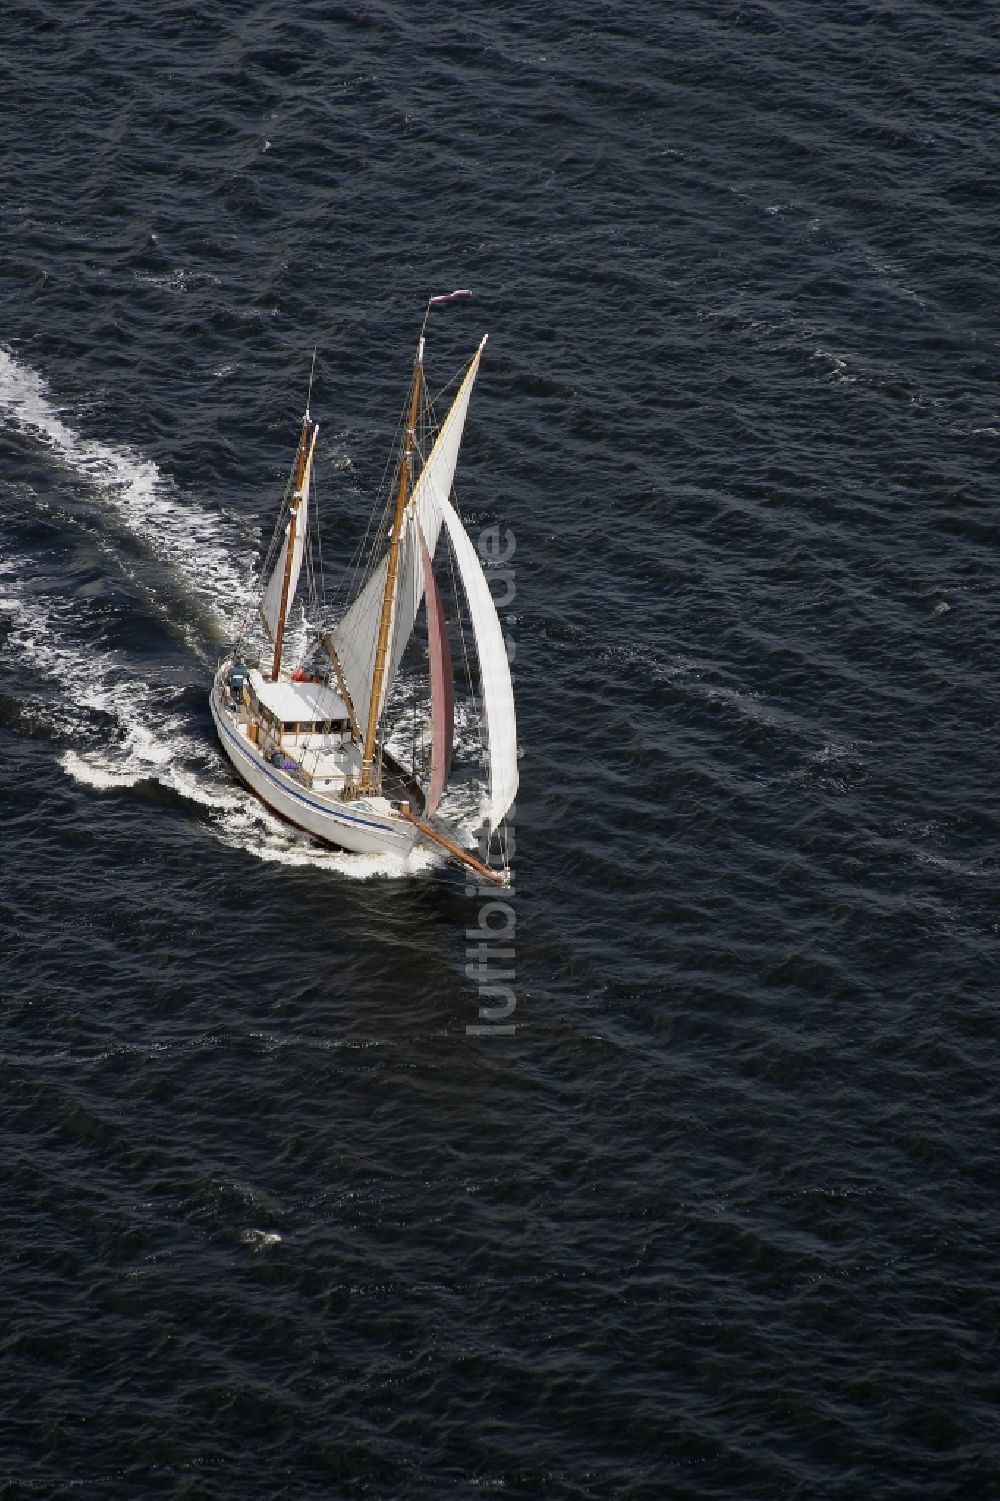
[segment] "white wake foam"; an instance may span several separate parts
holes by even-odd
[[[22,429],[41,439],[59,463],[95,489],[102,502],[151,555],[166,564],[185,591],[197,596],[202,607],[213,615],[222,633],[229,633],[253,600],[248,584],[252,555],[245,539],[226,535],[222,518],[182,496],[152,461],[81,435],[68,424],[51,399],[44,378],[0,346],[0,409]]]

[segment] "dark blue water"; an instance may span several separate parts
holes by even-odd
[[[0,1492],[16,1497],[411,1498],[985,1498],[1000,1496],[997,702],[997,27],[989,5],[915,0],[443,5],[32,0],[5,8],[0,246],[0,794],[3,824]],[[468,284],[476,302],[436,314],[427,363],[443,384],[489,330],[456,493],[473,535],[492,522],[512,531],[522,787],[516,819],[512,1032],[483,1034],[475,965],[484,901],[429,856],[408,872],[314,849],[268,817],[233,780],[214,742],[206,697],[214,665],[243,609],[291,456],[314,344],[327,571],[350,559],[384,463],[426,296]],[[481,779],[467,739],[450,818],[465,829]]]

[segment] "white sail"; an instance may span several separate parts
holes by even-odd
[[[472,389],[485,343],[482,339],[412,493],[402,534],[390,637],[391,645],[379,713],[395,678],[423,596],[424,583],[419,550],[409,518],[416,516],[432,559],[441,527],[441,500],[447,501],[451,490]],[[388,561],[384,556],[351,606],[332,632],[333,645],[352,700],[358,724],[366,726]]]
[[[382,600],[384,594],[387,570],[387,557],[383,557],[362,591],[331,633],[332,642],[354,709],[356,720],[363,730],[367,723],[370,692]]]
[[[488,739],[489,769],[488,818],[491,833],[508,810],[516,795],[518,784],[516,721],[510,668],[498,614],[479,559],[458,515],[448,498],[441,500],[441,510],[459,569],[471,616],[480,667],[481,687]]]
[[[317,424],[312,431],[304,472],[301,495],[292,498],[292,511],[296,518],[296,523],[286,604],[286,616],[293,602],[302,565],[308,530],[308,507],[312,462],[318,430]],[[286,526],[278,558],[268,580],[260,605],[260,613],[273,641],[277,633],[288,551],[288,537],[291,524],[291,518]]]

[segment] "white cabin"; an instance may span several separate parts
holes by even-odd
[[[263,753],[281,752],[309,785],[320,790],[334,790],[355,782],[360,774],[360,752],[352,740],[348,710],[338,693],[326,684],[294,679],[267,680],[258,669],[251,669],[247,675],[243,696],[251,726],[258,727],[256,736],[251,729],[248,738],[254,739]]]

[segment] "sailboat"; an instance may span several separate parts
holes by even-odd
[[[317,570],[310,565],[311,493],[319,427],[306,404],[297,449],[255,602],[213,680],[209,704],[221,744],[238,775],[272,811],[320,841],[357,853],[408,857],[418,840],[427,841],[497,885],[510,883],[502,827],[518,788],[516,717],[507,649],[488,580],[452,499],[452,487],[470,399],[486,343],[484,337],[465,368],[444,419],[436,425],[424,375],[425,334],[431,309],[470,296],[463,290],[428,300],[414,359],[401,441],[392,460],[374,539],[355,572],[356,589],[334,618],[322,592],[313,587],[305,620],[292,614],[303,573],[315,585]],[[454,677],[445,608],[437,579],[445,538],[464,599],[478,660],[478,708],[489,780],[483,804],[488,864],[461,845],[435,821],[453,759],[455,715]],[[391,754],[393,692],[423,604],[431,734],[414,737],[415,764],[408,765]]]

